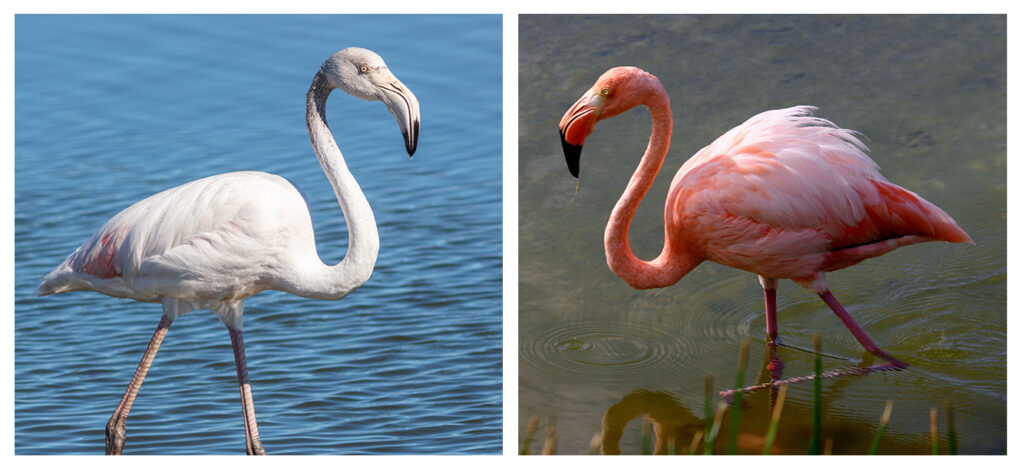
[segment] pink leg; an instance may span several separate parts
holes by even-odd
[[[770,344],[775,344],[778,336],[776,309],[776,295],[777,279],[766,278],[759,276],[762,285],[764,290],[765,302],[766,324],[767,337]]]
[[[776,311],[776,289],[764,289],[765,297],[766,325],[767,335],[769,342],[773,344],[776,342],[778,334]]]
[[[908,364],[897,359],[879,348],[870,337],[856,322],[828,290],[818,294],[866,350],[875,355],[891,362],[899,368],[906,368]]]
[[[106,425],[106,455],[121,455],[126,437],[126,419],[145,377],[166,334],[171,324],[170,318],[164,313],[137,368],[119,404]]]
[[[250,385],[248,376],[242,331],[229,328],[229,332],[233,347],[243,412],[243,417],[246,436],[246,449],[248,455],[265,455],[266,453],[259,438]]]

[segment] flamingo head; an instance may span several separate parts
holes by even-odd
[[[579,178],[579,161],[584,141],[592,132],[596,123],[601,120],[612,117],[640,105],[647,103],[653,92],[659,91],[663,93],[664,89],[656,77],[636,67],[624,66],[610,69],[600,76],[596,82],[562,117],[559,127],[563,150],[570,173],[575,177]]]
[[[384,61],[374,52],[363,48],[351,47],[337,52],[325,61],[321,69],[328,82],[328,87],[341,89],[349,94],[365,100],[378,100],[384,103],[388,109],[396,118],[405,142],[407,151],[411,157],[416,149],[420,125],[420,115],[418,101],[413,93],[391,73]]]

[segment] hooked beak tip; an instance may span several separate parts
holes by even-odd
[[[561,142],[565,158],[569,171],[574,178],[579,178],[579,165],[582,148],[582,145],[574,145],[566,141],[564,129],[560,131]]]
[[[410,133],[406,137],[406,148],[408,153],[411,159],[417,148],[419,131],[420,126],[420,122],[417,118],[413,123]]]
[[[370,80],[376,87],[377,99],[384,103],[388,110],[393,114],[397,121],[404,140],[407,152],[411,158],[417,148],[420,124],[419,102],[413,93],[388,71],[376,73]]]

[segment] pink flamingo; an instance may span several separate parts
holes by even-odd
[[[665,207],[665,241],[660,255],[652,261],[641,261],[631,251],[628,240],[629,225],[639,203],[651,185],[668,152],[673,127],[668,94],[655,76],[635,67],[610,68],[564,115],[559,125],[564,153],[570,172],[578,178],[581,147],[597,122],[645,104],[653,117],[650,141],[637,169],[611,213],[604,235],[606,258],[610,269],[634,288],[643,289],[671,286],[705,259],[757,274],[764,290],[768,343],[777,342],[776,291],[778,279],[791,279],[821,297],[866,350],[902,369],[908,365],[880,349],[828,290],[824,273],[847,267],[903,246],[932,240],[973,243],[969,236],[942,210],[909,191],[887,181],[866,153],[866,148],[851,130],[840,129],[827,120],[810,116],[816,108],[805,105],[759,113],[719,138],[686,161],[672,180]]]
[[[306,122],[312,146],[343,210],[348,228],[348,250],[342,262],[327,267],[318,256],[309,210],[301,192],[283,177],[260,172],[236,172],[204,178],[151,196],[118,213],[44,278],[36,291],[40,295],[86,290],[163,305],[163,316],[120,402],[106,426],[106,454],[121,454],[125,442],[127,415],[166,332],[177,316],[194,309],[209,308],[227,326],[233,347],[242,404],[248,454],[266,454],[259,438],[249,383],[242,334],[243,299],[265,290],[279,290],[310,298],[337,300],[359,287],[371,276],[380,243],[372,209],[349,170],[325,120],[325,103],[335,87],[364,100],[381,100],[397,119],[410,157],[416,149],[420,124],[419,105],[414,95],[391,73],[379,55],[361,48],[346,48],[329,57],[318,71],[306,96]]]

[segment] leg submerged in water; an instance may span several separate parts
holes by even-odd
[[[246,449],[248,455],[265,455],[266,453],[260,441],[255,415],[250,383],[248,376],[243,336],[241,330],[229,328],[230,335],[233,347],[243,412],[243,418],[246,435]]]
[[[126,419],[139,390],[161,344],[173,320],[165,313],[162,317],[136,370],[119,404],[106,425],[106,455],[120,455],[123,450],[126,437]]]
[[[866,350],[874,355],[891,362],[896,368],[901,369],[907,368],[909,364],[899,360],[881,349],[877,345],[870,337],[849,314],[841,304],[836,299],[830,291],[826,290],[818,294]]]
[[[776,299],[776,291],[778,284],[778,279],[768,278],[758,275],[759,279],[764,291],[765,301],[766,326],[767,342],[773,345],[777,342],[778,331],[777,326]]]

